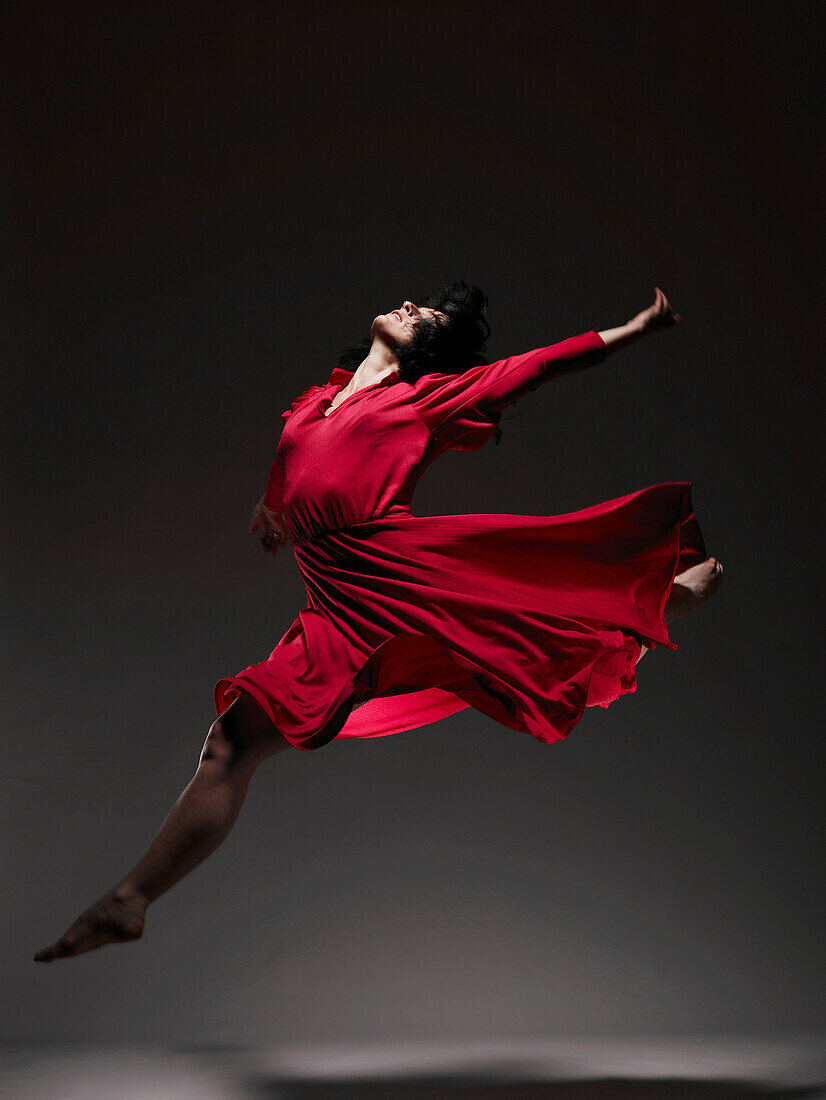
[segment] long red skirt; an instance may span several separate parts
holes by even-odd
[[[295,543],[294,550],[309,600],[267,659],[215,684],[215,707],[219,716],[241,690],[256,698],[282,735],[297,749],[315,749],[334,739],[375,737],[407,731],[471,706],[508,727],[548,743],[567,737],[588,706],[606,707],[619,696],[636,691],[635,663],[642,645],[674,649],[663,614],[675,575],[708,557],[691,499],[691,481],[657,484],[573,513],[555,516],[475,515],[416,517],[407,512],[354,525]]]

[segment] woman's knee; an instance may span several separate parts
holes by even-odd
[[[213,759],[228,766],[241,759],[253,758],[260,760],[291,747],[290,743],[279,732],[261,706],[248,693],[240,693],[223,713],[211,726],[204,747],[201,759]]]

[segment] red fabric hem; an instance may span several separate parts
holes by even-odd
[[[391,733],[400,733],[431,724],[470,706],[510,729],[528,733],[547,744],[566,738],[581,719],[587,706],[607,707],[624,694],[634,693],[637,688],[635,667],[640,648],[637,640],[618,631],[606,631],[623,637],[622,643],[606,652],[592,664],[587,680],[578,688],[576,709],[566,722],[549,716],[537,727],[521,718],[518,703],[508,695],[508,685],[452,651],[433,635],[397,634],[376,647],[353,677],[351,688],[336,700],[328,717],[314,734],[307,737],[291,736],[288,730],[280,726],[278,716],[267,697],[249,676],[224,677],[216,683],[214,694],[216,710],[219,717],[243,690],[255,699],[292,747],[306,751],[313,751],[335,740],[363,739],[391,735],[382,731],[366,734],[340,734],[350,714],[368,703],[383,701],[391,706],[399,694],[373,694],[375,689],[382,690],[382,661],[389,646],[394,651],[392,660],[398,662],[405,646],[412,644],[419,645],[422,638],[440,650],[458,674],[450,682],[456,686],[455,692],[444,686],[444,677],[408,695],[424,695],[435,688],[446,696],[435,717],[413,721],[407,730],[395,729]],[[625,660],[621,675],[610,669],[618,653],[625,652]],[[602,677],[601,699],[589,702],[594,682]],[[599,668],[600,664],[606,665],[609,671]]]

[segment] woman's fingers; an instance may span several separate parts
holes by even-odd
[[[278,528],[265,524],[261,536],[261,543],[262,547],[266,553],[273,554],[284,544],[284,535]]]
[[[262,501],[259,500],[255,506],[251,515],[249,533],[253,533],[257,530],[261,523],[263,514],[262,509]]]
[[[666,324],[670,325],[682,321],[682,315],[674,314],[667,297],[659,287],[655,287],[655,304],[658,314]]]
[[[663,290],[656,285],[654,289],[655,295],[653,304],[635,316],[632,321],[642,332],[652,332],[663,328],[670,327],[679,322],[683,319],[681,315],[673,313],[671,305]]]
[[[273,555],[287,540],[287,527],[282,513],[276,512],[266,507],[263,497],[256,505],[253,511],[249,531],[250,535],[260,529],[259,538],[264,551]]]

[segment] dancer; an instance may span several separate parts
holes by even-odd
[[[284,425],[265,492],[253,511],[250,529],[270,555],[290,540],[307,592],[307,604],[267,658],[215,684],[216,719],[207,735],[196,771],[138,865],[73,923],[59,940],[33,957],[43,963],[142,935],[147,907],[219,846],[236,820],[253,773],[264,760],[291,747],[311,751],[339,738],[383,736],[419,727],[470,706],[547,744],[568,736],[587,706],[605,706],[636,689],[636,663],[657,645],[676,650],[666,624],[696,608],[720,586],[723,565],[708,555],[691,503],[691,482],[660,483],[564,516],[485,514],[417,517],[409,510],[415,485],[429,464],[448,449],[471,451],[500,436],[502,411],[548,379],[596,365],[619,348],[680,321],[659,287],[653,304],[625,324],[489,363],[484,358],[487,298],[462,280],[374,319],[369,338],[343,352],[327,383],[306,389],[282,415]]]

